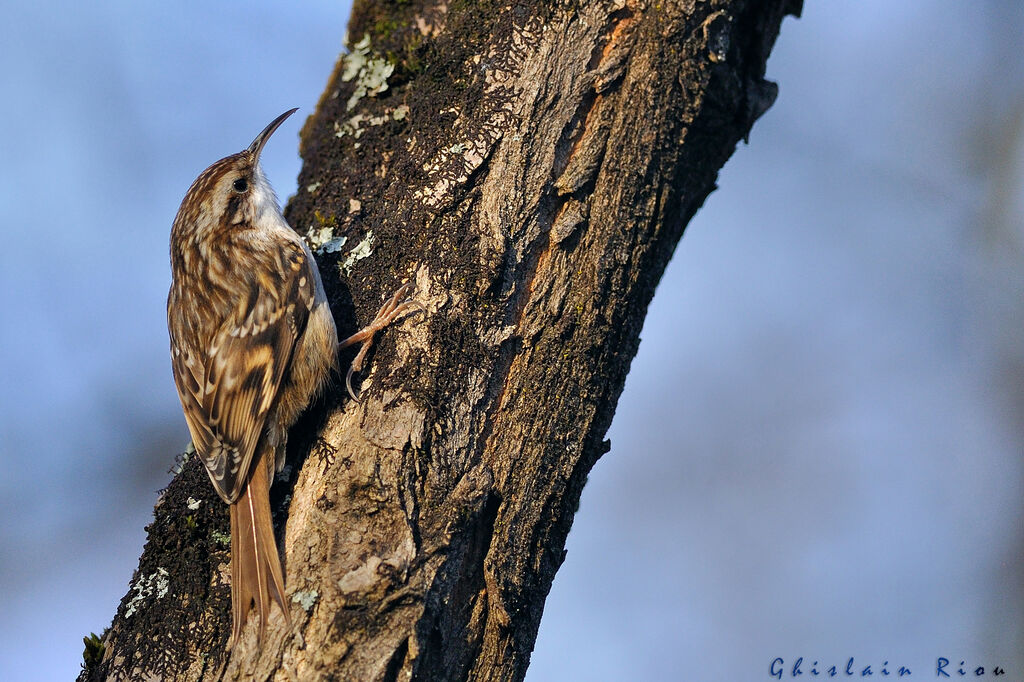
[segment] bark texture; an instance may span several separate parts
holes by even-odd
[[[276,610],[266,639],[257,648],[255,621],[234,651],[224,651],[230,628],[227,516],[196,458],[188,459],[159,501],[136,576],[102,642],[93,641],[81,679],[518,680],[524,678],[543,609],[588,472],[610,445],[604,438],[633,356],[648,303],[687,222],[714,188],[717,172],[776,94],[775,85],[764,80],[765,63],[785,13],[799,13],[800,0],[617,1],[492,3],[451,0],[381,3],[357,0],[349,28],[350,54],[340,59],[317,108],[302,130],[303,170],[285,216],[314,246],[342,335],[364,322],[400,283],[411,280],[424,312],[383,333],[367,367],[358,404],[335,388],[292,430],[288,466],[272,492],[295,630],[287,633]]]

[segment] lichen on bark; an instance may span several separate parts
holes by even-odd
[[[289,202],[285,217],[313,243],[340,331],[355,330],[403,282],[410,281],[423,310],[383,334],[361,381],[362,401],[350,402],[336,385],[314,406],[291,433],[288,476],[272,488],[295,630],[287,633],[280,618],[257,650],[253,631],[228,656],[223,647],[229,632],[224,547],[214,539],[224,531],[226,511],[210,504],[191,511],[186,500],[211,497],[198,461],[188,462],[159,507],[138,572],[168,571],[168,593],[121,610],[103,641],[103,656],[80,679],[217,679],[253,676],[286,679],[522,679],[587,472],[610,447],[605,438],[654,289],[687,223],[713,188],[719,169],[771,100],[775,89],[762,76],[783,15],[800,11],[794,0],[679,2],[618,1],[493,3],[452,0],[381,3],[359,0],[348,29],[360,64],[341,58],[302,134],[299,191]]]

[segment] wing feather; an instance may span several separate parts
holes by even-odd
[[[217,329],[203,353],[194,352],[172,336],[172,364],[175,381],[195,448],[202,458],[218,493],[227,503],[233,503],[244,489],[256,448],[290,362],[297,338],[305,326],[313,299],[311,267],[300,244],[288,243],[265,268],[257,268],[262,275],[250,282],[250,289],[238,298],[236,314],[230,315]]]

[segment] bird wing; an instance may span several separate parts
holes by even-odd
[[[219,494],[229,505],[237,499],[247,482],[250,466],[267,417],[275,401],[297,340],[303,332],[313,305],[315,291],[309,263],[300,245],[290,243],[273,256],[271,267],[255,267],[247,295],[242,297],[236,310],[217,330],[207,348],[193,352],[178,346],[172,337],[172,362],[175,381],[195,448],[200,455]]]

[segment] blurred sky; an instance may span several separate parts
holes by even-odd
[[[720,175],[720,188],[692,222],[655,297],[610,436],[613,447],[592,473],[546,608],[528,680],[766,680],[773,657],[835,665],[909,666],[916,677],[933,677],[936,658],[1007,669],[1010,679],[1024,679],[1024,174],[1024,5],[1003,0],[895,2],[807,1],[803,19],[786,19],[767,71],[781,95]],[[153,504],[188,436],[169,373],[164,306],[169,277],[167,242],[170,223],[189,182],[210,162],[245,146],[267,121],[293,105],[302,108],[265,149],[264,166],[282,199],[295,191],[298,127],[313,109],[341,46],[349,6],[315,2],[298,13],[263,2],[217,8],[204,3],[152,6],[123,2],[3,4],[0,126],[0,294],[5,312],[0,321],[0,592],[0,680],[70,679],[78,673],[84,635],[108,625],[136,567]]]

